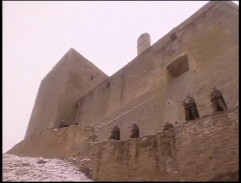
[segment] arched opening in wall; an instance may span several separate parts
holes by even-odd
[[[110,82],[107,82],[107,87],[110,87]]]
[[[167,76],[168,80],[171,80],[183,74],[184,73],[189,70],[189,64],[187,55],[184,55],[179,57],[173,61],[166,67],[167,71]]]
[[[91,81],[93,81],[94,77],[95,76],[91,76]]]

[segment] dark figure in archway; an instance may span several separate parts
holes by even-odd
[[[138,138],[139,136],[139,129],[138,125],[134,122],[133,121],[132,126],[130,138]]]
[[[194,98],[189,95],[187,95],[187,96],[184,100],[183,104],[185,111],[185,117],[186,121],[188,121],[193,120],[197,118],[200,118],[199,115],[196,103],[194,99]]]
[[[111,132],[111,136],[109,137],[110,141],[111,139],[116,140],[120,140],[120,128],[116,125],[115,125]]]
[[[211,99],[210,99],[212,103],[213,111],[214,113],[220,111],[225,111],[227,110],[227,106],[223,97],[221,91],[217,90],[216,87],[213,87],[211,94]]]

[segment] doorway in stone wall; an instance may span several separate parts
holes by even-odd
[[[182,54],[182,55],[177,57],[177,58],[170,61],[166,67],[167,88],[166,91],[166,102],[165,106],[163,120],[165,121],[163,122],[168,121],[174,124],[175,122],[176,121],[180,123],[184,122],[184,111],[182,103],[183,100],[190,88],[192,79],[189,64],[188,54]]]

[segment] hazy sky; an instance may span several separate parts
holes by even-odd
[[[23,140],[31,114],[40,83],[45,76],[70,48],[72,47],[98,67],[108,75],[111,75],[131,61],[137,54],[137,39],[141,34],[146,32],[150,34],[152,44],[161,38],[173,28],[182,22],[204,5],[208,1],[171,1],[167,2],[161,1],[134,1],[130,2],[126,1],[112,1],[106,2],[90,1],[40,1],[36,2],[32,1],[5,1],[3,4],[3,152],[8,150],[17,143]],[[238,4],[238,0],[234,3]]]

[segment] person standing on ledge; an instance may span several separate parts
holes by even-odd
[[[139,129],[138,125],[134,122],[133,121],[132,126],[130,138],[138,138],[139,136]]]
[[[109,140],[113,139],[114,140],[120,140],[120,128],[116,125],[115,125],[111,132],[111,137],[110,135]]]
[[[189,96],[191,95],[189,93],[186,98],[184,100],[183,104],[185,111],[185,117],[186,121],[195,120],[193,119],[199,118],[199,115],[196,103],[193,97]]]
[[[215,86],[214,88],[213,86],[211,94],[211,98],[210,100],[212,103],[213,113],[215,113],[219,111],[225,111],[227,110],[227,106],[224,99],[222,94],[221,91],[217,90]]]

